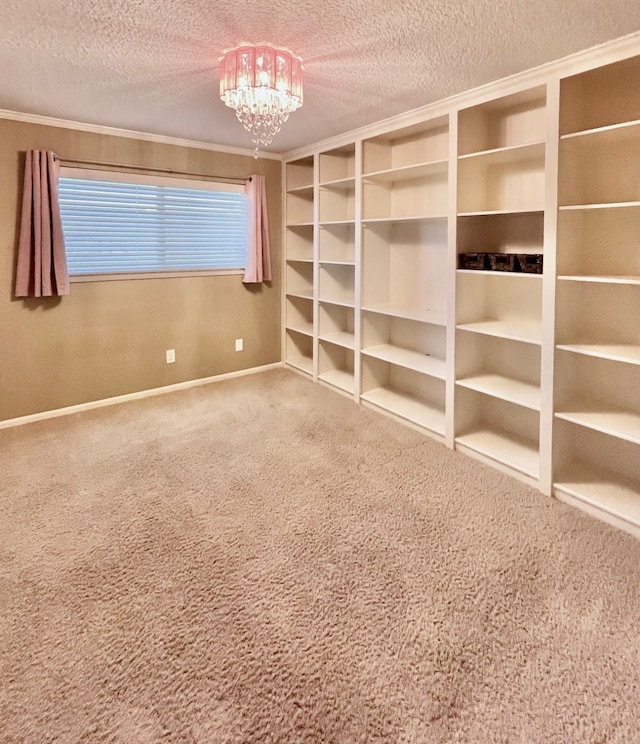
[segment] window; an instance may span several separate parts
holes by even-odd
[[[188,180],[175,178],[142,176],[62,167],[59,182],[60,207],[70,276],[174,273],[225,270],[241,270],[245,267],[247,242],[246,215],[246,199],[243,185]]]

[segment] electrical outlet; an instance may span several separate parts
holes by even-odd
[[[166,364],[175,363],[176,360],[175,349],[170,349],[166,351]]]
[[[243,351],[243,339],[236,339],[235,342],[235,350],[236,352]]]

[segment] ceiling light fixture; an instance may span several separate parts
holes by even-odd
[[[252,140],[255,145],[254,157],[259,158],[259,147],[267,147],[286,121],[290,113],[301,107],[303,102],[302,64],[301,59],[289,51],[268,45],[243,45],[224,53],[220,61],[220,97],[225,104],[235,110],[238,119],[247,131],[253,135]]]

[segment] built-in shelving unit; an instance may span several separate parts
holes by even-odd
[[[600,67],[569,68],[566,76],[541,73],[529,87],[497,85],[494,98],[485,90],[459,107],[439,105],[433,117],[384,129],[385,125],[285,162],[285,234],[284,352],[287,363],[367,406],[405,422],[464,452],[640,536],[640,53]]]
[[[285,330],[284,357],[288,364],[300,371],[312,375],[314,371],[314,296],[315,276],[314,263],[315,259],[314,240],[314,157],[310,156],[288,163],[285,168],[286,218],[285,223],[285,297],[284,326]]]
[[[518,267],[517,255],[544,255],[546,88],[542,86],[470,107],[459,114],[458,130],[457,254],[463,258],[469,254],[486,254],[485,269],[458,270],[456,293],[456,362],[455,425],[457,446],[507,467],[534,481],[539,477],[540,355],[542,340],[542,274],[495,270],[489,267]]]
[[[640,56],[564,79],[561,83],[558,238],[557,263],[556,358],[554,388],[555,491],[563,498],[579,501],[625,527],[640,525]]]

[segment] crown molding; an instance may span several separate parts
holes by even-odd
[[[182,147],[186,147],[248,157],[253,157],[254,150],[221,145],[205,142],[155,134],[63,119],[9,110],[0,109],[0,119],[6,119],[21,122],[53,127],[146,141]],[[260,158],[281,161],[282,154],[260,151]]]
[[[444,116],[470,105],[476,105],[501,96],[545,84],[553,79],[566,77],[583,72],[633,56],[640,53],[640,32],[634,32],[624,36],[544,64],[451,96],[409,111],[285,153],[281,156],[284,162],[308,156],[323,150],[328,150],[442,116]]]

